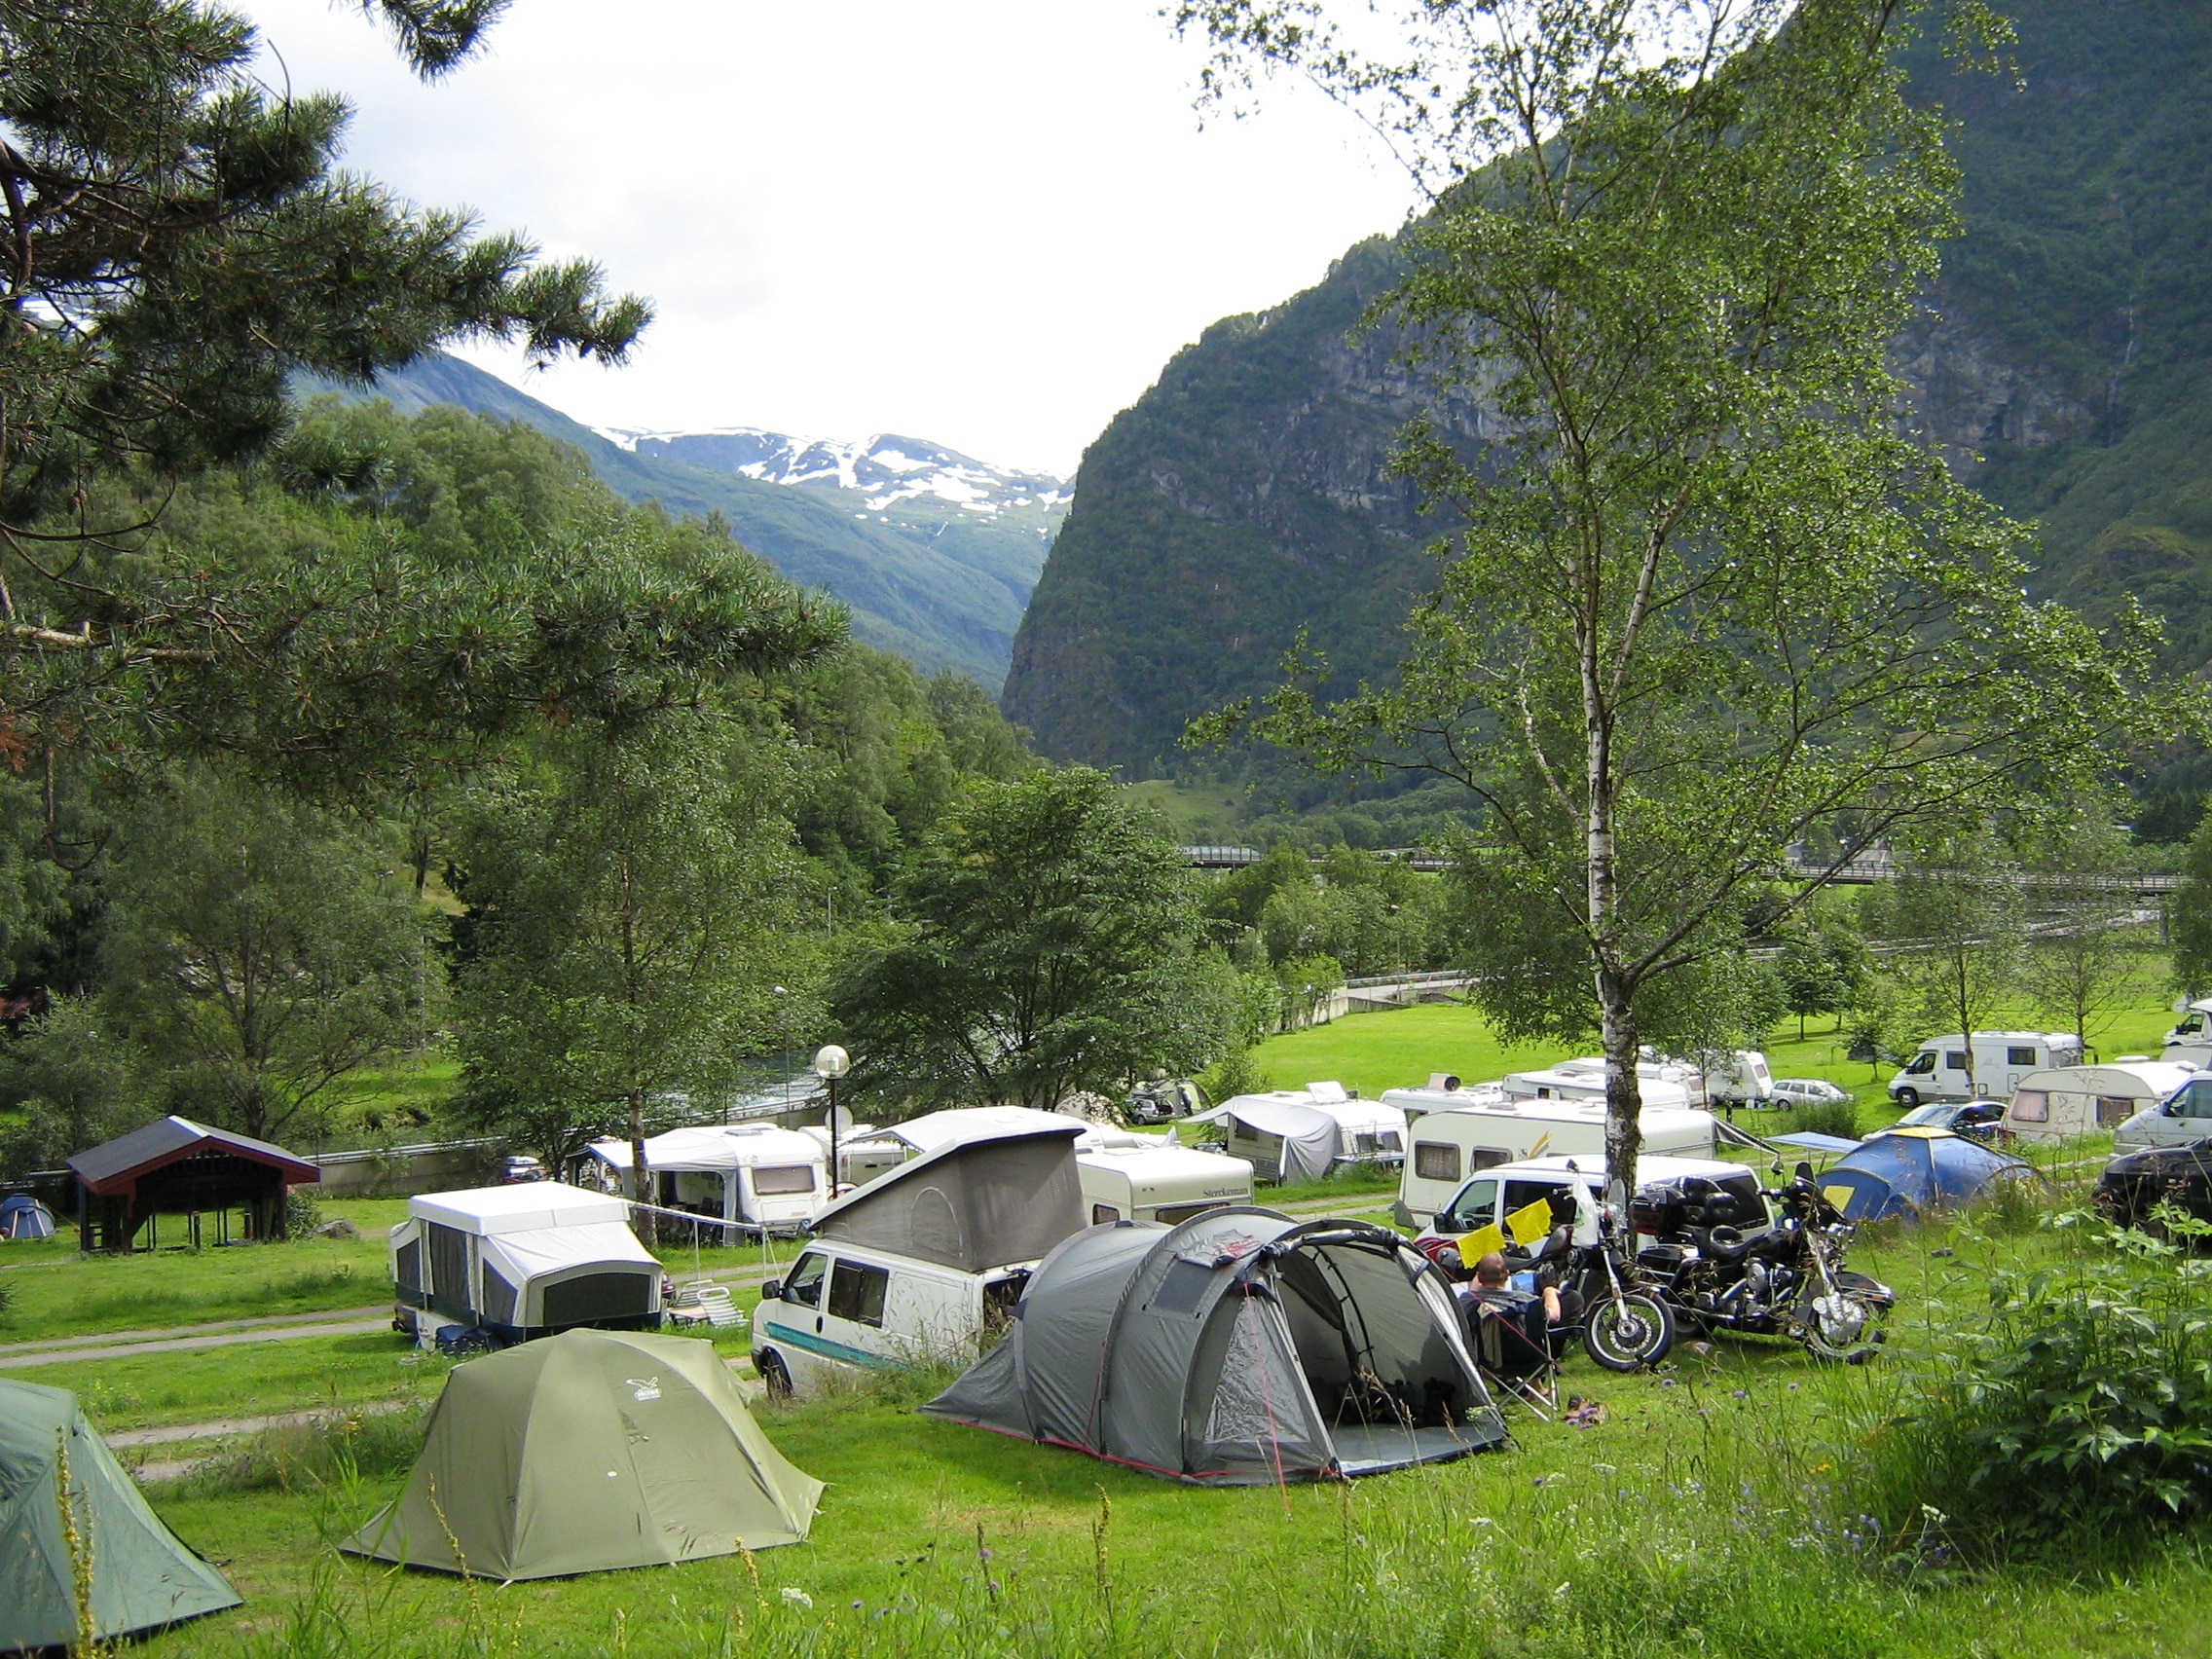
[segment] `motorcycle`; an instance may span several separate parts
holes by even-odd
[[[1677,1316],[1703,1330],[1789,1337],[1820,1358],[1862,1364],[1888,1337],[1882,1322],[1895,1307],[1895,1292],[1869,1275],[1845,1269],[1843,1257],[1855,1230],[1821,1192],[1808,1164],[1800,1164],[1786,1187],[1761,1191],[1778,1211],[1770,1227],[1748,1235],[1739,1229],[1734,1200],[1713,1183],[1694,1180],[1669,1184],[1639,1198],[1639,1230],[1659,1239],[1639,1253],[1638,1266]]]
[[[1609,1371],[1628,1372],[1660,1364],[1676,1341],[1677,1325],[1672,1311],[1624,1244],[1625,1234],[1618,1208],[1604,1201],[1589,1179],[1577,1177],[1578,1199],[1572,1224],[1556,1232],[1532,1264],[1541,1276],[1548,1274],[1563,1292],[1563,1305],[1572,1310],[1562,1325],[1568,1335],[1578,1335],[1591,1360]]]

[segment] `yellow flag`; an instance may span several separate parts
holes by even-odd
[[[1471,1272],[1484,1255],[1493,1252],[1502,1252],[1506,1246],[1506,1238],[1500,1228],[1493,1223],[1462,1236],[1457,1244],[1462,1264]]]
[[[1506,1216],[1504,1224],[1515,1245],[1525,1248],[1545,1237],[1552,1229],[1552,1210],[1548,1198],[1540,1198]]]

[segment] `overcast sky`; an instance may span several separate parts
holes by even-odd
[[[1352,120],[1305,88],[1282,87],[1251,121],[1199,120],[1191,106],[1198,55],[1158,18],[1156,0],[872,0],[773,5],[741,0],[517,0],[482,58],[429,87],[409,78],[382,34],[343,0],[242,0],[283,63],[266,62],[272,83],[346,92],[358,108],[349,162],[423,204],[471,206],[490,227],[526,230],[552,254],[597,258],[613,285],[651,296],[659,316],[628,368],[567,365],[535,376],[496,349],[466,355],[591,424],[676,428],[740,424],[847,439],[886,430],[936,440],[986,460],[1071,474],[1084,447],[1156,378],[1166,357],[1221,315],[1267,307],[1318,280],[1344,247],[1403,222],[1412,188]]]

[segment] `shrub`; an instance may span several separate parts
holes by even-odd
[[[1217,1105],[1241,1094],[1267,1091],[1274,1086],[1272,1077],[1258,1066],[1251,1048],[1236,1048],[1225,1053],[1197,1079],[1209,1102]]]
[[[1846,1100],[1838,1102],[1806,1102],[1783,1109],[1771,1123],[1761,1123],[1755,1126],[1762,1135],[1802,1132],[1816,1132],[1849,1138],[1858,1137],[1856,1101]]]
[[[1949,1352],[1902,1382],[1888,1420],[1870,1426],[1855,1475],[1863,1506],[1901,1535],[1934,1514],[1968,1552],[1990,1558],[2025,1553],[2103,1554],[2114,1546],[2212,1514],[2212,1280],[2177,1248],[2101,1226],[2068,1272],[2000,1272],[1990,1280],[1988,1324],[1949,1332]]]
[[[286,1207],[286,1238],[295,1241],[312,1236],[323,1221],[323,1214],[317,1201],[301,1188],[292,1188],[288,1194]]]

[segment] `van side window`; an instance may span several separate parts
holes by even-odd
[[[1461,1161],[1459,1147],[1447,1143],[1417,1141],[1414,1146],[1415,1174],[1419,1180],[1456,1181],[1461,1176]]]
[[[756,1166],[754,1171],[755,1193],[763,1197],[813,1193],[816,1189],[815,1171],[811,1165],[778,1165],[774,1166]]]
[[[784,1284],[782,1295],[784,1301],[808,1307],[818,1307],[823,1279],[830,1260],[820,1252],[810,1252],[801,1259]]]
[[[1954,1070],[1965,1071],[1969,1069],[1967,1054],[1963,1051],[1945,1051],[1944,1060],[1947,1067]]]
[[[2198,1079],[2187,1084],[2170,1100],[2166,1110],[2169,1116],[2193,1119],[2212,1119],[2212,1080]]]
[[[1095,1226],[1116,1224],[1121,1220],[1121,1213],[1117,1207],[1100,1203],[1092,1203],[1090,1217],[1091,1225]]]
[[[876,1327],[881,1327],[890,1273],[886,1269],[840,1259],[835,1264],[830,1275],[828,1311],[830,1315]]]
[[[1505,1184],[1502,1214],[1510,1215],[1539,1199],[1547,1199],[1551,1205],[1553,1227],[1571,1225],[1576,1215],[1577,1206],[1574,1192],[1567,1186],[1547,1182],[1510,1181]]]
[[[2007,1064],[2015,1067],[2034,1067],[2037,1062],[2037,1051],[2031,1047],[2009,1047]]]

